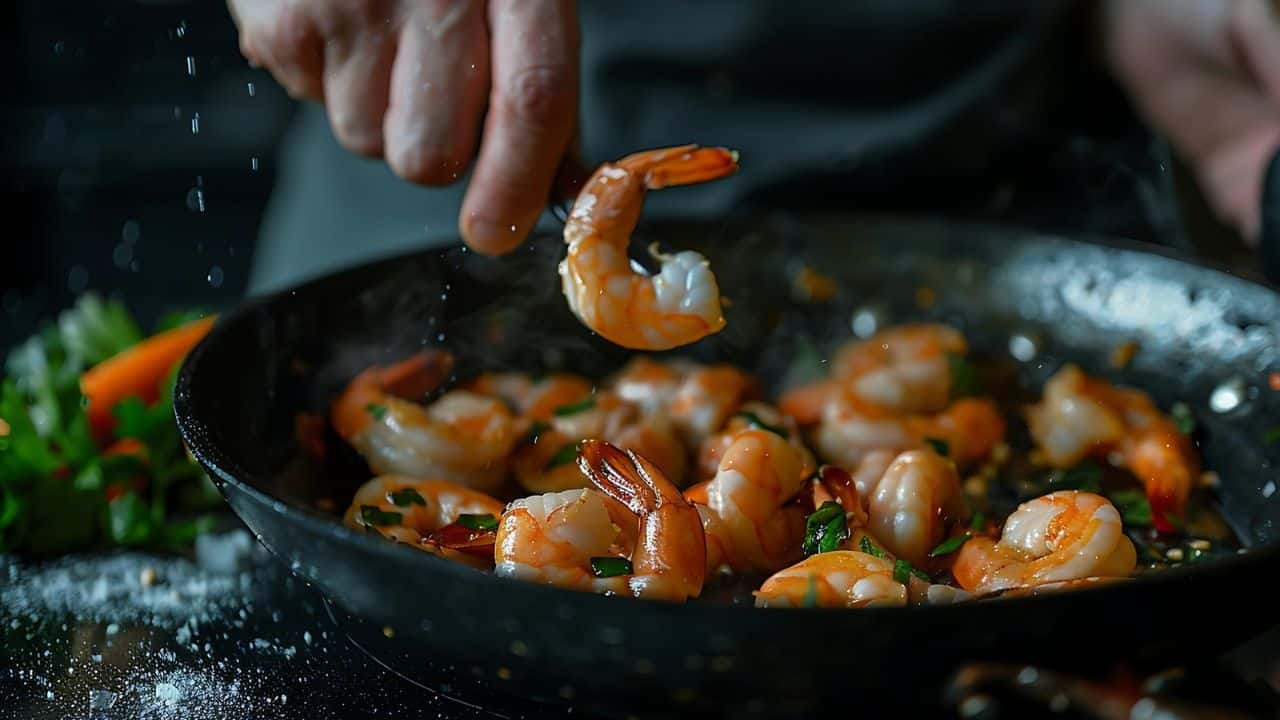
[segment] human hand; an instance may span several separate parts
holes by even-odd
[[[500,253],[513,249],[525,238],[546,206],[554,176],[575,132],[578,91],[578,31],[575,2],[570,0],[228,0],[239,31],[241,51],[250,62],[266,67],[293,96],[324,102],[337,140],[352,153],[384,158],[399,177],[426,185],[443,185],[458,180],[474,157],[475,165],[458,223],[466,243],[481,252]]]
[[[1263,176],[1272,157],[1280,150],[1280,20],[1265,0],[1109,0],[1101,16],[1103,46],[1108,63],[1151,125],[1167,135],[1177,152],[1190,163],[1209,202],[1223,220],[1238,229],[1249,243],[1256,243],[1260,229]]]

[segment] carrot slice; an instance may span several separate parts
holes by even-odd
[[[84,373],[80,380],[81,391],[88,401],[86,412],[94,436],[101,442],[109,441],[115,421],[111,411],[118,402],[128,397],[137,397],[149,405],[157,400],[160,384],[166,376],[207,333],[214,323],[216,315],[194,321],[151,337],[98,364]]]

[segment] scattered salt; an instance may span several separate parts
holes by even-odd
[[[155,684],[155,697],[166,705],[173,706],[177,704],[182,698],[182,692],[173,684],[169,682],[163,682]]]
[[[106,690],[96,690],[90,690],[89,701],[89,707],[91,711],[95,711],[108,710],[115,704],[117,697],[116,693]]]

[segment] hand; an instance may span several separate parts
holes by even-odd
[[[240,33],[241,51],[250,62],[267,67],[292,96],[324,102],[336,137],[350,151],[372,157],[383,157],[400,177],[420,184],[437,185],[455,182],[475,156],[475,168],[461,208],[460,229],[466,242],[481,252],[500,253],[515,248],[532,228],[547,202],[553,177],[574,133],[578,98],[578,30],[574,0],[228,0]]]
[[[1267,164],[1280,148],[1280,21],[1265,0],[1109,0],[1102,13],[1103,45],[1108,63],[1150,123],[1168,136],[1175,149],[1192,165],[1204,193],[1220,217],[1240,231],[1248,242],[1256,242],[1260,228],[1262,183]]]

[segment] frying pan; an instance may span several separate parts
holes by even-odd
[[[814,716],[818,711],[918,710],[936,707],[940,680],[962,660],[995,660],[1102,673],[1118,662],[1161,667],[1221,651],[1277,622],[1275,595],[1266,589],[1280,568],[1280,447],[1261,440],[1280,419],[1280,393],[1267,388],[1267,374],[1280,370],[1280,295],[1271,289],[1149,249],[1098,238],[1090,242],[938,220],[773,213],[729,223],[671,222],[638,231],[636,248],[654,240],[707,253],[731,302],[727,329],[685,351],[697,359],[733,362],[780,383],[794,370],[803,338],[827,349],[851,336],[850,324],[930,319],[956,324],[982,352],[1003,356],[1013,334],[1037,347],[1034,359],[1018,365],[1019,381],[1037,389],[1066,360],[1150,390],[1161,405],[1184,400],[1198,418],[1204,462],[1220,474],[1219,507],[1248,552],[1086,590],[937,607],[857,610],[760,610],[740,603],[679,605],[591,595],[497,578],[342,526],[337,516],[369,472],[332,436],[325,462],[315,466],[294,440],[296,413],[320,413],[355,372],[426,347],[447,347],[463,371],[563,368],[599,376],[621,365],[626,354],[590,334],[568,313],[553,266],[564,248],[556,237],[539,237],[506,259],[483,258],[458,246],[386,259],[255,300],[224,318],[187,360],[179,378],[175,402],[178,424],[189,447],[257,538],[328,598],[364,649],[411,679],[455,695],[534,698],[562,717],[561,702],[594,717]],[[842,289],[836,298],[820,305],[794,299],[788,276],[801,262],[834,278]],[[1121,375],[1108,371],[1107,354],[1128,339],[1142,348]]]

